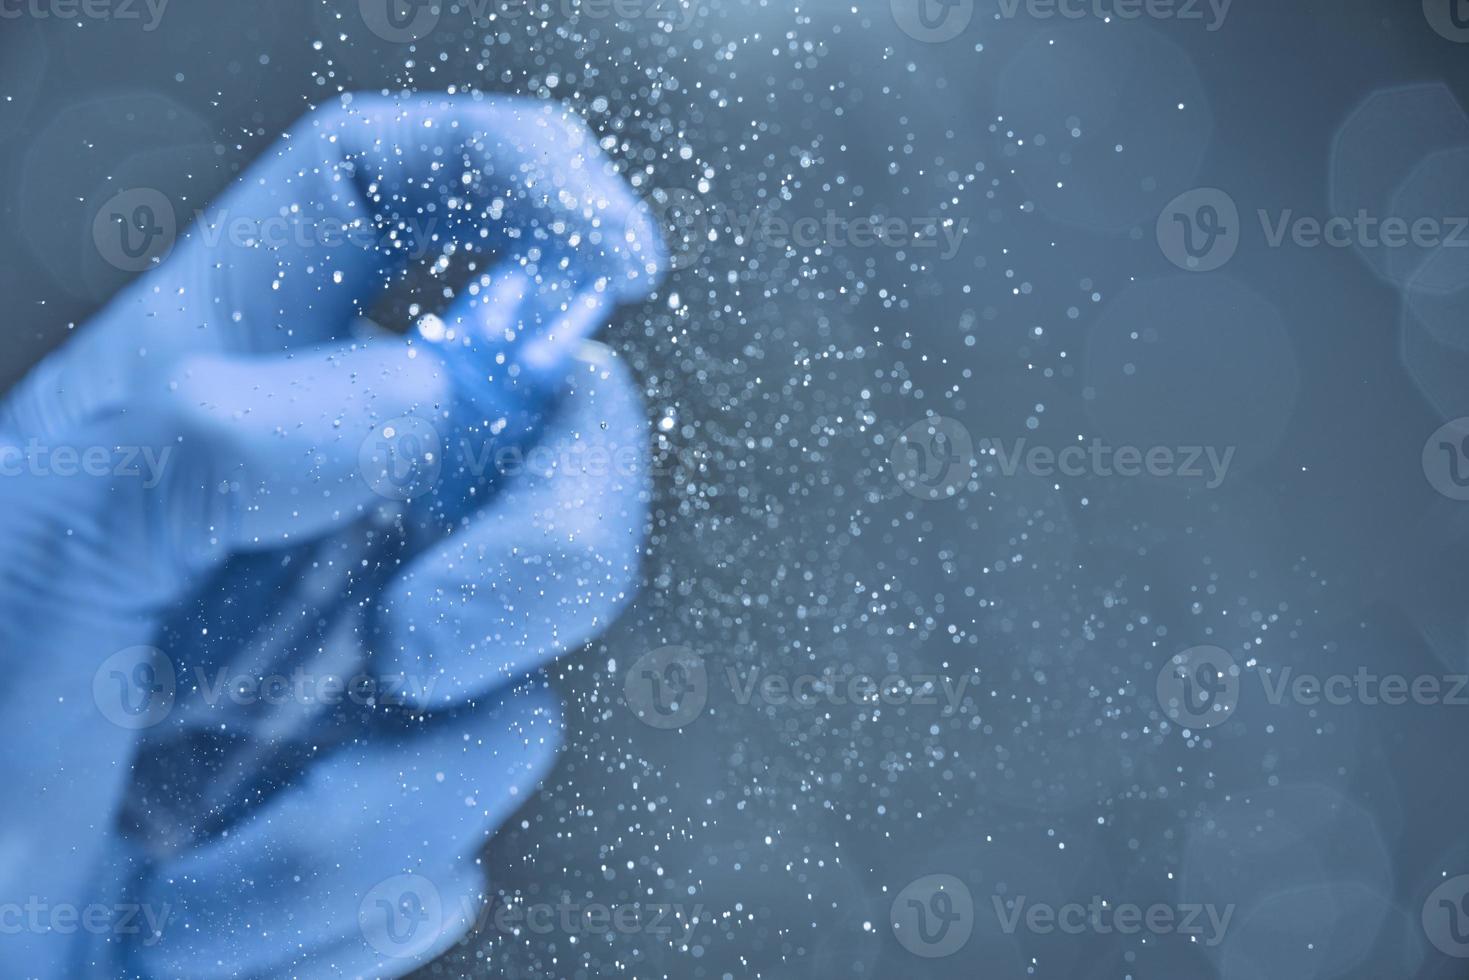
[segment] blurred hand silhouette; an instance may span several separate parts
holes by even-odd
[[[447,948],[471,927],[483,888],[475,855],[550,766],[558,739],[558,706],[536,671],[601,631],[633,590],[647,517],[646,425],[636,387],[610,352],[587,339],[618,304],[645,298],[667,262],[653,221],[577,120],[548,105],[509,98],[353,96],[308,115],[172,244],[155,205],[121,194],[98,226],[126,256],[146,255],[152,266],[18,385],[0,411],[0,521],[7,559],[0,567],[0,712],[13,732],[0,749],[0,904],[7,976],[208,977],[401,975]],[[426,264],[434,295],[409,336],[363,327],[364,316]]]

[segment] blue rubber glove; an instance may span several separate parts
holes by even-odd
[[[656,227],[578,121],[547,105],[503,98],[356,96],[307,116],[180,237],[179,244],[18,385],[0,411],[0,535],[7,559],[0,566],[0,712],[10,734],[0,746],[0,941],[7,977],[396,977],[447,948],[471,926],[484,890],[475,855],[550,767],[558,740],[558,707],[536,670],[600,632],[633,590],[646,522],[646,421],[629,374],[589,337],[618,303],[646,297],[665,262]],[[416,255],[469,269],[470,282],[407,337],[353,329]],[[239,229],[270,220],[290,231],[257,241]],[[250,692],[252,680],[293,678],[293,691]],[[317,235],[345,225],[363,234]]]

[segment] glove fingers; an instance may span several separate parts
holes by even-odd
[[[523,102],[365,97],[307,118],[153,268],[24,381],[0,410],[0,429],[53,443],[70,435],[80,447],[154,450],[156,482],[119,475],[61,483],[87,492],[32,493],[14,498],[4,521],[40,559],[8,567],[0,586],[19,606],[33,595],[54,595],[7,633],[8,648],[57,655],[47,668],[61,680],[25,693],[84,699],[100,653],[146,637],[148,619],[199,579],[198,571],[234,551],[273,547],[338,528],[387,495],[362,474],[373,473],[371,439],[385,419],[416,418],[452,433],[484,429],[512,444],[530,433],[509,420],[534,418],[565,371],[557,358],[604,319],[612,302],[644,294],[663,259],[648,215],[601,159],[590,137],[555,112]],[[242,937],[259,937],[263,950],[323,949],[331,940],[310,904],[272,913],[298,887],[291,870],[302,868],[340,898],[331,876],[350,863],[354,890],[379,854],[400,862],[451,814],[471,840],[504,819],[504,806],[551,756],[544,715],[531,712],[539,730],[490,732],[470,723],[432,743],[401,738],[356,745],[265,808],[240,852],[233,834],[152,879],[185,888],[202,925],[172,933],[204,945],[136,972],[162,976],[280,972],[232,966]],[[40,787],[24,820],[0,821],[0,854],[23,854],[21,879],[60,901],[83,895],[98,851],[107,848],[131,734],[80,728],[48,753],[20,743]],[[350,327],[421,250],[425,258],[467,254],[482,269],[506,262],[520,271],[461,294],[440,322],[413,342],[345,341]],[[231,917],[218,896],[254,887],[249,916]],[[95,612],[54,615],[56,582]],[[458,779],[436,758],[473,750],[477,767]],[[282,827],[305,839],[315,827],[333,834],[284,853]],[[345,857],[337,840],[343,826],[361,827],[360,846]],[[21,972],[53,972],[56,963],[20,952]],[[324,227],[348,237],[362,227],[377,235],[369,245],[324,237]],[[103,622],[80,637],[60,627]],[[386,810],[412,819],[381,821]],[[440,868],[464,851],[441,854]]]
[[[451,945],[473,924],[484,887],[473,860],[492,834],[529,795],[551,765],[561,732],[555,698],[545,690],[528,688],[496,704],[428,720],[369,729],[327,757],[315,759],[300,777],[230,834],[148,868],[131,897],[165,924],[158,936],[136,936],[127,948],[123,975],[151,977],[399,976]]]
[[[566,310],[546,311],[547,297],[513,274],[481,296],[463,295],[430,342],[359,342],[264,358],[200,355],[181,359],[136,414],[158,418],[165,431],[176,433],[176,447],[157,503],[167,539],[180,548],[187,568],[197,572],[230,554],[287,546],[353,522],[385,498],[408,499],[425,487],[441,491],[434,501],[446,508],[470,487],[440,482],[442,448],[459,434],[480,431],[499,445],[515,445],[531,436],[564,377],[565,366],[554,363],[560,348],[600,327],[608,302],[595,292],[573,299]],[[530,364],[517,363],[531,349]]]
[[[0,690],[0,711],[11,731],[0,747],[0,773],[4,773],[4,801],[0,803],[0,903],[19,909],[33,896],[53,908],[89,909],[100,900],[97,869],[116,841],[112,821],[117,800],[126,789],[134,735],[123,727],[137,718],[129,710],[147,714],[148,703],[121,699],[110,701],[131,646],[148,642],[148,624],[114,616],[63,571],[48,577],[50,590],[16,594],[0,632],[0,671],[7,681]],[[16,929],[10,921],[0,943],[6,977],[59,977],[85,975],[71,968],[76,949],[75,932],[58,929]],[[49,493],[37,480],[0,480],[0,513],[25,504],[7,491]],[[7,552],[5,580],[28,556]],[[53,569],[44,564],[31,569],[44,577]],[[108,663],[105,658],[119,650],[123,653]],[[109,715],[101,706],[118,708]]]
[[[322,125],[338,133],[342,159],[348,161],[365,198],[378,213],[394,216],[422,238],[516,258],[534,278],[574,275],[586,286],[603,279],[620,302],[646,297],[667,261],[660,234],[650,212],[601,153],[593,135],[579,119],[557,105],[521,99],[431,96],[402,100],[378,96],[355,96],[349,106],[328,112]]]
[[[506,477],[500,494],[472,515],[467,524],[419,555],[374,604],[373,673],[415,678],[410,690],[426,693],[435,707],[458,702],[514,681],[600,633],[634,590],[648,510],[647,427],[638,390],[624,366],[599,345],[589,344],[573,375],[573,383],[534,449],[524,455],[509,452],[491,460],[480,450],[478,465],[501,471]],[[477,448],[469,441],[457,449],[461,458],[475,458]]]
[[[664,261],[659,235],[647,211],[606,161],[581,121],[554,107],[528,100],[438,96],[404,99],[362,94],[309,114],[208,209],[160,266],[148,272],[18,386],[0,415],[0,426],[43,437],[128,406],[139,388],[172,358],[187,355],[280,353],[345,337],[354,318],[367,313],[412,260],[464,256],[485,267],[495,261],[514,261],[540,286],[569,278],[585,289],[602,279],[616,301],[645,296]]]

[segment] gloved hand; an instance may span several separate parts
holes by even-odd
[[[588,338],[617,303],[644,298],[666,264],[655,225],[582,126],[552,106],[511,99],[356,96],[309,115],[217,201],[159,265],[145,273],[18,385],[0,411],[0,528],[6,559],[0,566],[0,711],[10,734],[0,747],[0,943],[7,977],[398,976],[452,944],[470,925],[483,890],[475,855],[552,764],[559,711],[536,670],[599,632],[633,589],[646,521],[645,417],[628,373]],[[471,276],[414,335],[351,331],[417,253]],[[270,220],[287,233],[252,238],[247,229]],[[532,446],[531,467],[502,465]]]

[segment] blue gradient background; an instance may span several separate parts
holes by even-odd
[[[355,3],[170,5],[158,29],[19,19],[0,24],[0,292],[7,300],[3,374],[11,383],[127,280],[91,249],[91,218],[107,180],[160,188],[184,211],[204,206],[301,114],[339,90],[465,87],[561,100],[620,143],[609,154],[663,188],[712,184],[707,197],[731,214],[819,215],[831,210],[969,219],[955,258],[883,248],[791,249],[722,231],[645,306],[622,311],[607,333],[687,461],[658,477],[641,593],[608,634],[550,670],[566,711],[560,762],[482,855],[489,893],[527,901],[702,903],[711,914],[687,950],[642,934],[571,943],[565,935],[480,933],[418,976],[1153,978],[1457,978],[1469,968],[1426,942],[1419,913],[1436,883],[1468,871],[1465,706],[1277,706],[1248,695],[1226,723],[1190,738],[1159,722],[1153,679],[1172,654],[1204,642],[1297,674],[1469,672],[1467,506],[1436,493],[1419,461],[1428,434],[1469,408],[1469,265],[1457,256],[1369,255],[1357,249],[1268,247],[1254,212],[1469,214],[1469,49],[1433,34],[1416,3],[1236,1],[1218,32],[1196,23],[1000,20],[986,1],[958,39],[925,45],[898,31],[887,5],[711,3],[682,31],[561,15],[486,32],[450,15],[412,51],[376,39],[356,21]],[[962,712],[942,717],[910,707],[873,716],[735,704],[724,689],[700,719],[674,734],[644,727],[621,704],[622,668],[668,643],[695,648],[719,677],[728,668],[796,671],[830,663],[873,672],[981,672]],[[954,500],[922,501],[901,492],[888,469],[888,439],[929,412],[958,419],[976,437],[1236,446],[1230,477],[1216,491],[1169,480],[986,478]],[[997,893],[1039,901],[1210,902],[1236,906],[1224,943],[1209,949],[1184,937],[1002,933],[989,906]],[[1247,226],[1236,255],[1218,272],[1189,274],[1168,263],[1153,235],[1161,208],[1194,186],[1227,190]],[[893,897],[915,878],[956,874],[975,897],[975,934],[953,957],[917,959],[896,942],[888,922]]]

